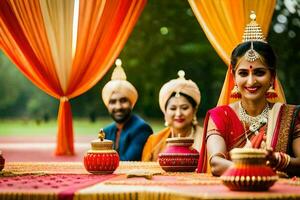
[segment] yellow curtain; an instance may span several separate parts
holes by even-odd
[[[276,0],[189,0],[190,5],[198,21],[210,42],[224,62],[227,64],[228,68],[222,90],[218,103],[218,105],[230,104],[230,92],[234,85],[233,77],[229,69],[230,59],[230,54],[237,44],[241,43],[245,26],[250,22],[249,16],[251,11],[255,11],[257,18],[256,20],[260,25],[265,36],[267,36],[268,31],[271,21],[274,9],[276,4]],[[285,102],[284,92],[283,91],[279,81],[277,80],[275,85],[275,89],[278,93],[280,102]]]

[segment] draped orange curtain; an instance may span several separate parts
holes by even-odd
[[[218,103],[218,105],[230,104],[230,92],[234,85],[233,77],[229,69],[231,51],[241,42],[245,26],[250,22],[249,16],[251,11],[255,11],[257,18],[256,20],[260,25],[265,36],[267,36],[268,31],[271,21],[274,9],[276,4],[276,0],[204,0],[189,0],[189,3],[198,21],[210,42],[219,55],[228,66],[228,68],[220,97]],[[278,80],[275,83],[275,89],[278,93],[280,102],[285,102],[284,92]]]
[[[0,47],[16,65],[24,75],[43,91],[60,100],[58,119],[58,130],[56,152],[57,155],[74,155],[73,132],[71,106],[69,100],[83,93],[95,85],[104,75],[107,72],[122,49],[124,45],[146,3],[146,0],[111,0],[107,1],[103,0],[63,0],[0,0]]]

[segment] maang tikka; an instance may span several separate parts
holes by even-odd
[[[256,16],[254,12],[255,11],[251,11],[250,17],[251,21],[245,28],[244,34],[243,37],[243,42],[245,42],[250,41],[251,43],[250,49],[246,52],[244,56],[247,61],[252,62],[260,58],[259,54],[255,51],[253,45],[253,41],[267,42],[266,41],[264,35],[263,35],[261,27],[257,24],[256,20]]]

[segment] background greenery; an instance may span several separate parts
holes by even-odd
[[[50,136],[51,138],[55,138],[57,131],[57,120],[50,120],[46,123],[40,124],[32,120],[24,120],[18,119],[10,120],[4,119],[6,120],[0,120],[0,127],[1,125],[0,134],[0,144],[1,142],[2,136],[15,136],[23,138],[22,136],[28,136],[34,140],[34,136]],[[94,123],[92,123],[87,119],[78,118],[73,121],[74,136],[94,136],[96,139],[100,128],[101,128],[112,122],[110,118],[100,118]],[[157,120],[148,121],[152,128],[155,133],[164,128],[163,124]]]
[[[139,100],[134,110],[145,117],[159,119],[163,117],[158,104],[158,95],[160,87],[167,81],[177,77],[177,71],[182,68],[186,73],[186,78],[191,79],[197,83],[201,91],[202,96],[200,108],[198,113],[199,117],[203,117],[208,109],[216,105],[224,79],[227,67],[212,48],[196,19],[187,1],[179,0],[168,1],[154,0],[149,0],[120,56],[129,81],[135,85],[139,93]],[[299,1],[286,0],[284,1],[278,0],[269,35],[268,40],[278,54],[278,73],[285,92],[288,103],[299,104],[300,100],[300,94],[299,90],[300,80],[299,62],[300,58],[299,46],[300,42],[300,8]],[[0,119],[17,118],[24,120],[33,119],[38,123],[56,118],[58,109],[58,101],[38,89],[20,73],[1,51],[0,56]],[[104,84],[109,80],[114,67],[112,67],[108,74],[95,86],[83,95],[71,100],[73,116],[77,118],[88,118],[93,121],[100,117],[108,117],[107,111],[101,99],[100,92]],[[2,124],[0,129],[6,128]]]

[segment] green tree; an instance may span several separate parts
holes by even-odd
[[[277,66],[278,68],[278,75],[284,89],[286,97],[288,103],[295,104],[300,104],[300,94],[299,90],[300,80],[300,67],[299,63],[300,57],[300,51],[299,47],[300,39],[300,1],[286,1],[278,0],[275,12],[273,17],[272,26],[269,37],[268,41],[272,46],[277,54],[278,60]]]
[[[16,67],[9,61],[2,51],[0,53],[0,91],[1,95],[0,102],[0,117],[12,117],[21,115],[25,113],[26,102],[28,98],[29,98],[27,94],[28,90],[26,86],[29,82],[20,73]]]

